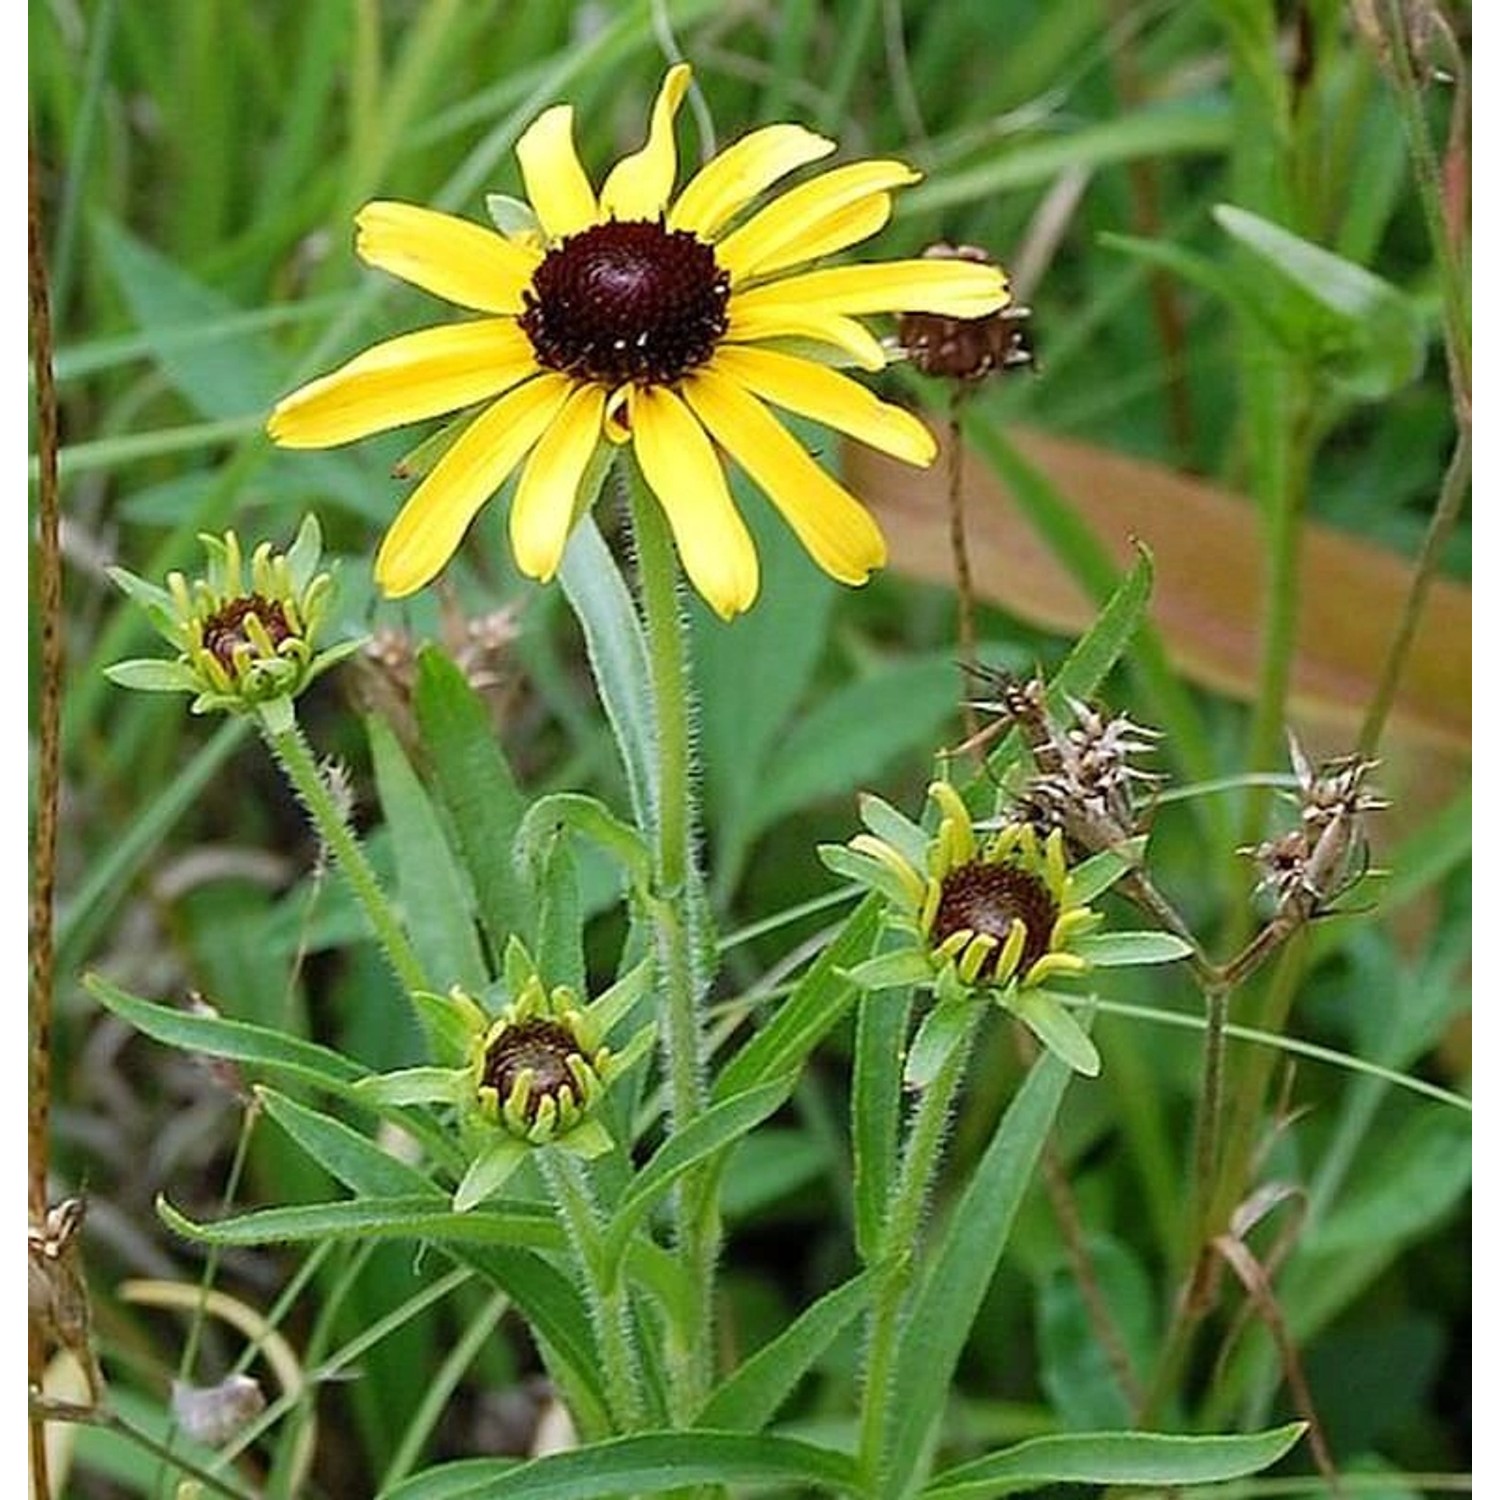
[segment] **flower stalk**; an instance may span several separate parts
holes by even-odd
[[[633,1320],[626,1283],[621,1277],[606,1278],[602,1273],[599,1217],[582,1161],[568,1152],[544,1151],[538,1157],[550,1192],[562,1216],[583,1277],[584,1288],[604,1370],[606,1393],[618,1432],[627,1433],[639,1428],[642,1412],[640,1375]]]
[[[258,707],[257,726],[268,749],[299,798],[324,846],[328,849],[347,880],[401,986],[408,995],[430,988],[421,964],[342,809],[334,797],[297,722],[290,699],[276,699]]]
[[[705,1049],[699,1002],[707,981],[700,964],[699,903],[694,899],[693,834],[687,620],[679,594],[677,567],[664,515],[644,484],[632,485],[632,516],[656,727],[657,797],[653,835],[653,930],[658,980],[663,1001],[662,1019],[672,1128],[679,1132],[704,1110]],[[709,1166],[701,1166],[686,1174],[675,1198],[676,1238],[694,1300],[693,1335],[672,1341],[669,1357],[675,1368],[670,1386],[678,1420],[689,1420],[706,1397],[711,1381],[713,1274],[720,1239]]]
[[[985,1009],[973,1005],[930,1082],[921,1092],[907,1137],[895,1193],[875,1258],[882,1268],[870,1318],[860,1416],[860,1461],[866,1475],[873,1479],[879,1474],[884,1437],[890,1421],[887,1403],[902,1315],[916,1259],[914,1247],[921,1221],[936,1181],[953,1107]]]

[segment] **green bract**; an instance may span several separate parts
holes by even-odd
[[[191,711],[243,713],[291,700],[324,671],[359,648],[359,641],[341,642],[320,652],[315,650],[317,634],[326,617],[333,590],[332,575],[318,571],[322,537],[315,517],[308,515],[288,553],[274,552],[269,543],[258,544],[246,565],[237,534],[199,535],[208,557],[205,575],[189,583],[179,571],[170,573],[165,590],[115,566],[108,571],[117,585],[144,609],[153,627],[178,653],[175,659],[152,658],[121,661],[105,671],[119,685],[146,691],[186,691],[195,695]]]
[[[1094,1076],[1101,1066],[1095,1046],[1067,1008],[1085,997],[1050,988],[1098,966],[1171,961],[1190,951],[1179,939],[1164,933],[1097,934],[1103,916],[1087,904],[1133,866],[1140,850],[1107,852],[1070,868],[1060,829],[1042,835],[1032,824],[1015,819],[978,829],[957,790],[944,780],[928,788],[939,819],[931,835],[878,798],[862,798],[862,816],[867,829],[844,846],[823,846],[819,851],[827,867],[884,896],[887,924],[899,937],[895,945],[849,970],[849,979],[870,990],[910,984],[932,990],[938,1002],[914,1039],[906,1070],[907,1082],[920,1087],[932,1078],[964,1024],[966,1008],[975,997],[990,998],[1020,1019],[1045,1046],[1078,1072]]]

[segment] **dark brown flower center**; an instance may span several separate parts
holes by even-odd
[[[728,326],[729,275],[718,266],[711,247],[687,231],[668,231],[662,223],[611,220],[565,239],[545,256],[523,296],[526,309],[519,320],[542,366],[609,387],[628,382],[656,385],[674,382],[709,358]]]
[[[1024,922],[1026,934],[1017,974],[1022,975],[1048,951],[1052,928],[1059,914],[1057,903],[1041,878],[1011,864],[976,861],[952,869],[944,878],[931,932],[932,943],[939,946],[948,936],[965,929],[995,937],[998,945],[975,976],[982,979],[993,973],[997,955],[1016,919]]]
[[[530,1070],[534,1078],[526,1112],[528,1120],[534,1120],[540,1100],[549,1094],[555,1098],[565,1086],[576,1096],[578,1084],[567,1064],[568,1055],[580,1052],[577,1040],[568,1028],[556,1022],[531,1018],[506,1027],[490,1045],[485,1056],[481,1083],[495,1089],[503,1106],[521,1071]]]
[[[227,671],[233,671],[235,650],[243,644],[254,650],[254,644],[245,628],[245,622],[251,614],[257,618],[274,646],[294,635],[280,603],[257,594],[252,594],[228,601],[204,622],[202,637],[204,648],[215,657]]]

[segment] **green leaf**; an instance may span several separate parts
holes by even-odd
[[[472,895],[432,805],[388,724],[372,715],[366,721],[381,804],[392,838],[400,898],[411,940],[431,981],[441,990],[456,982],[477,993],[488,980],[476,933]]]
[[[1137,1374],[1151,1369],[1160,1343],[1156,1291],[1135,1253],[1121,1241],[1093,1232],[1086,1239],[1095,1288],[1082,1288],[1071,1261],[1062,1257],[1041,1288],[1038,1315],[1038,1339],[1042,1386],[1064,1429],[1081,1432],[1095,1429],[1128,1428],[1133,1419],[1131,1400],[1099,1338],[1090,1304],[1095,1295],[1103,1299],[1119,1332],[1125,1354]]]
[[[600,1496],[660,1493],[700,1485],[759,1484],[818,1492],[855,1493],[861,1488],[857,1466],[850,1456],[783,1437],[694,1430],[680,1432],[639,1434],[560,1452],[519,1466],[501,1460],[469,1461],[436,1467],[385,1492],[379,1500],[597,1500]]]
[[[1104,166],[1140,158],[1157,159],[1186,154],[1219,157],[1232,138],[1233,120],[1227,111],[1219,107],[1174,102],[1115,115],[1106,122],[1082,126],[1056,134],[1042,131],[1034,139],[1008,142],[1004,150],[985,150],[981,165],[936,174],[904,196],[907,213],[928,213],[954,204],[989,203],[1016,190],[1052,184],[1067,172],[1081,168],[1091,173]]]
[[[916,870],[922,872],[926,867],[928,836],[921,826],[907,817],[874,793],[862,793],[858,800],[861,819],[870,832],[888,844]]]
[[[922,1500],[966,1500],[1020,1493],[1055,1484],[1174,1486],[1218,1482],[1257,1473],[1282,1458],[1305,1432],[1305,1423],[1293,1423],[1258,1434],[1228,1436],[1185,1436],[1127,1432],[1059,1435],[1033,1439],[943,1473],[921,1492]]]
[[[1352,1180],[1343,1199],[1304,1240],[1308,1255],[1341,1256],[1371,1244],[1393,1245],[1428,1228],[1448,1213],[1468,1189],[1472,1178],[1472,1138],[1469,1120],[1450,1111],[1425,1109],[1411,1116],[1400,1129],[1371,1145],[1364,1171]]]
[[[738,1431],[757,1431],[767,1423],[833,1341],[869,1303],[874,1281],[874,1272],[863,1272],[813,1303],[786,1329],[747,1359],[707,1402],[698,1419],[702,1426]]]
[[[236,718],[223,721],[207,744],[193,754],[154,795],[143,788],[142,808],[126,823],[115,827],[108,847],[93,850],[83,882],[57,916],[57,972],[75,973],[93,949],[94,938],[119,904],[137,888],[132,877],[151,856],[172,826],[196,801],[231,754],[237,750],[251,730],[247,720]]]
[[[1072,1072],[1048,1053],[1034,1065],[1013,1099],[940,1238],[928,1256],[898,1343],[894,1375],[886,1406],[879,1495],[893,1499],[909,1492],[948,1399],[953,1373],[1005,1246],[1018,1208],[1029,1183]]]
[[[821,863],[833,873],[867,888],[877,891],[893,905],[906,906],[910,895],[897,872],[882,860],[840,844],[818,845],[817,852]]]
[[[793,1074],[722,1099],[680,1130],[674,1131],[639,1172],[612,1214],[605,1240],[604,1263],[613,1270],[618,1265],[635,1225],[686,1171],[747,1133],[779,1108],[790,1093],[796,1079]]]
[[[1191,946],[1184,940],[1170,933],[1155,931],[1130,931],[1126,932],[1103,932],[1076,937],[1068,943],[1069,950],[1084,958],[1096,967],[1119,967],[1173,962],[1192,954]]]
[[[1086,903],[1107,889],[1126,873],[1141,866],[1144,860],[1147,836],[1141,835],[1125,842],[1115,848],[1107,849],[1084,860],[1069,872],[1069,887],[1072,897],[1080,903]]]
[[[1092,697],[1135,639],[1137,633],[1145,623],[1154,581],[1154,566],[1150,551],[1141,547],[1135,565],[1117,582],[1090,630],[1076,643],[1048,685],[1048,696],[1057,707],[1069,696],[1086,701]]]
[[[472,1161],[459,1183],[452,1200],[455,1212],[464,1213],[494,1195],[523,1163],[532,1149],[525,1142],[506,1134],[498,1134]]]
[[[435,791],[449,817],[478,902],[479,916],[497,952],[512,932],[531,937],[531,902],[510,853],[527,804],[497,743],[486,705],[455,664],[431,645],[418,654],[413,706],[431,768]]]
[[[103,263],[122,293],[139,330],[149,342],[153,356],[180,396],[205,418],[225,419],[268,410],[280,379],[269,340],[240,328],[216,342],[182,340],[173,335],[197,328],[224,325],[234,331],[233,317],[244,311],[106,218],[95,219],[95,232]]]
[[[811,1050],[838,1024],[859,991],[841,971],[865,957],[879,932],[881,902],[874,896],[867,898],[849,915],[840,931],[790,993],[769,1023],[729,1061],[714,1084],[714,1095],[721,1100],[739,1094],[760,1083],[798,1069]]]
[[[655,721],[650,698],[650,674],[645,640],[630,596],[591,516],[585,514],[575,526],[564,553],[558,578],[582,629],[594,681],[613,732],[630,791],[632,814],[637,825],[644,827],[656,803]]]
[[[398,1106],[427,1103],[458,1103],[464,1079],[468,1076],[463,1070],[431,1066],[418,1066],[381,1074],[362,1080],[357,1087],[360,1097],[368,1100],[372,1107],[394,1105]]]
[[[299,1079],[355,1099],[352,1085],[368,1071],[334,1050],[287,1035],[283,1032],[250,1023],[181,1011],[132,996],[97,974],[87,974],[83,985],[101,1004],[151,1038],[187,1052],[231,1059],[265,1069],[267,1073]]]
[[[578,793],[556,793],[540,798],[528,811],[517,834],[516,858],[532,866],[540,866],[549,843],[566,831],[588,841],[609,857],[638,892],[650,891],[652,854],[640,831],[620,819],[598,799]]]
[[[966,990],[944,998],[923,1018],[906,1060],[903,1081],[909,1088],[924,1089],[931,1084],[954,1050],[969,1034],[975,1006],[982,1003],[978,996]]]
[[[326,1169],[332,1177],[359,1194],[377,1196],[401,1194],[421,1190],[440,1191],[423,1173],[387,1152],[343,1122],[268,1088],[258,1091],[266,1111],[306,1153]],[[437,1133],[441,1159],[453,1170],[462,1162],[456,1144]]]
[[[697,720],[703,751],[705,813],[712,845],[713,878],[721,891],[736,883],[754,835],[767,824],[761,804],[769,765],[807,691],[825,647],[829,618],[838,590],[826,574],[812,564],[795,536],[738,475],[731,475],[731,485],[744,500],[741,510],[759,555],[762,575],[768,582],[754,608],[727,624],[696,604],[692,606],[693,669],[698,701]]]
[[[1100,1074],[1101,1061],[1094,1043],[1068,1010],[1057,998],[1043,990],[1023,990],[1015,992],[1006,1002],[1006,1007],[1022,1021],[1052,1054],[1060,1059],[1076,1072],[1091,1078]]]
[[[203,686],[191,669],[182,663],[161,658],[123,660],[106,668],[105,675],[118,686],[137,691],[164,692],[198,692]]]
[[[882,1229],[894,1190],[902,1093],[902,1064],[912,1006],[910,994],[865,995],[859,1003],[853,1076],[851,1086],[851,1139],[854,1178],[853,1189],[856,1249],[867,1264],[877,1255]]]
[[[928,958],[922,949],[915,946],[906,946],[879,954],[846,970],[847,977],[862,991],[877,991],[902,986],[929,986],[933,978],[933,971]]]
[[[1414,380],[1421,371],[1426,345],[1426,330],[1416,305],[1396,288],[1360,266],[1256,214],[1223,203],[1212,210],[1219,225],[1274,276],[1292,284],[1322,317],[1305,319],[1305,336],[1313,338],[1323,366],[1351,394],[1367,400],[1385,398]]]
[[[547,1204],[519,1202],[455,1213],[445,1194],[360,1198],[255,1211],[210,1223],[193,1222],[163,1199],[158,1201],[158,1213],[168,1227],[185,1238],[207,1244],[247,1246],[314,1241],[339,1237],[430,1240],[443,1243],[516,1246],[556,1253],[568,1250],[568,1241],[555,1212]]]

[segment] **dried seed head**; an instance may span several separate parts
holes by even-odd
[[[1357,875],[1367,852],[1362,820],[1370,813],[1384,810],[1390,804],[1363,784],[1379,763],[1356,755],[1343,756],[1314,768],[1294,735],[1289,734],[1289,754],[1298,785],[1299,825],[1295,829],[1240,851],[1255,860],[1261,876],[1257,889],[1271,893],[1280,912],[1305,920],[1322,909]]]
[[[966,319],[927,313],[905,313],[898,318],[897,341],[911,362],[924,373],[963,382],[976,382],[995,372],[1033,366],[1034,358],[1027,329],[1031,309],[1011,304],[982,318]],[[961,260],[986,265],[995,265],[993,258],[980,247],[937,243],[923,251],[924,258]]]

